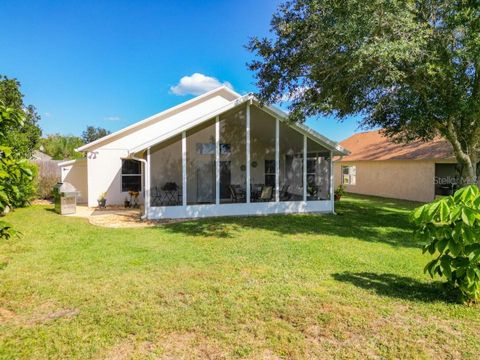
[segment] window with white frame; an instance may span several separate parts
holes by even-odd
[[[141,184],[142,180],[141,169],[141,164],[138,160],[123,159],[122,162],[122,182],[121,186],[122,188],[122,192],[135,191],[141,191]]]
[[[355,185],[356,183],[356,166],[342,166],[342,184],[347,185]]]

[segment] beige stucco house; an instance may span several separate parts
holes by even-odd
[[[334,212],[332,158],[349,153],[336,143],[303,125],[289,123],[287,114],[273,107],[261,105],[252,94],[240,95],[227,87],[223,86],[76,149],[86,154],[84,158],[61,163],[62,181],[71,183],[79,192],[79,202],[84,202],[92,207],[97,205],[97,198],[106,191],[107,205],[122,205],[132,190],[139,193],[139,201],[144,203],[145,217],[152,219],[167,218],[185,218],[211,216],[311,212]]]
[[[334,167],[335,177],[335,186],[344,184],[347,192],[423,202],[432,201],[436,195],[444,195],[449,193],[457,187],[459,168],[456,162],[451,145],[445,140],[439,139],[429,142],[414,142],[406,145],[393,143],[378,131],[370,131],[356,134],[341,142],[341,146],[349,150],[351,154],[336,159]]]

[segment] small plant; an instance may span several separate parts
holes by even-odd
[[[102,192],[99,196],[97,200],[100,208],[105,208],[106,206],[107,196],[107,192]]]
[[[431,277],[438,275],[447,279],[452,285],[460,290],[463,300],[479,301],[480,297],[480,190],[475,184],[458,190],[453,196],[443,198],[415,209],[412,214],[412,220],[416,227],[415,233],[416,237],[424,241],[423,253],[428,252],[436,257],[426,265],[424,271],[429,273]]]
[[[134,208],[138,208],[139,206],[138,202],[139,192],[137,191],[131,190],[128,192],[130,196],[130,206]]]
[[[341,184],[335,189],[334,194],[334,199],[335,201],[339,201],[344,194],[345,196],[345,188],[343,184]]]

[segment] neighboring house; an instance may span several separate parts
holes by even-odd
[[[350,151],[350,155],[335,160],[335,187],[344,183],[347,192],[423,202],[432,201],[436,195],[447,195],[455,188],[458,181],[459,169],[450,143],[441,139],[436,139],[430,142],[415,142],[408,144],[397,144],[392,142],[377,131],[369,131],[354,135],[339,143]]]
[[[102,192],[107,192],[107,204],[123,204],[130,190],[139,191],[141,200],[145,205],[146,216],[151,219],[303,212],[332,212],[334,207],[333,199],[332,156],[347,155],[346,151],[339,145],[305,126],[286,123],[286,113],[274,108],[260,105],[253,95],[242,96],[226,87],[221,87],[76,149],[87,154],[86,158],[62,163],[62,180],[72,183],[81,193],[81,199],[92,207],[97,205],[97,199]]]
[[[52,160],[52,157],[49,155],[45,153],[40,150],[34,150],[31,160],[34,161],[47,161]]]

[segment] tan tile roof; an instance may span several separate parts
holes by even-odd
[[[445,140],[438,138],[429,142],[422,142],[418,141],[407,144],[395,144],[375,130],[361,133],[355,134],[341,142],[340,145],[350,151],[351,154],[342,158],[341,161],[382,160],[431,160],[450,159],[454,157],[452,146]]]

